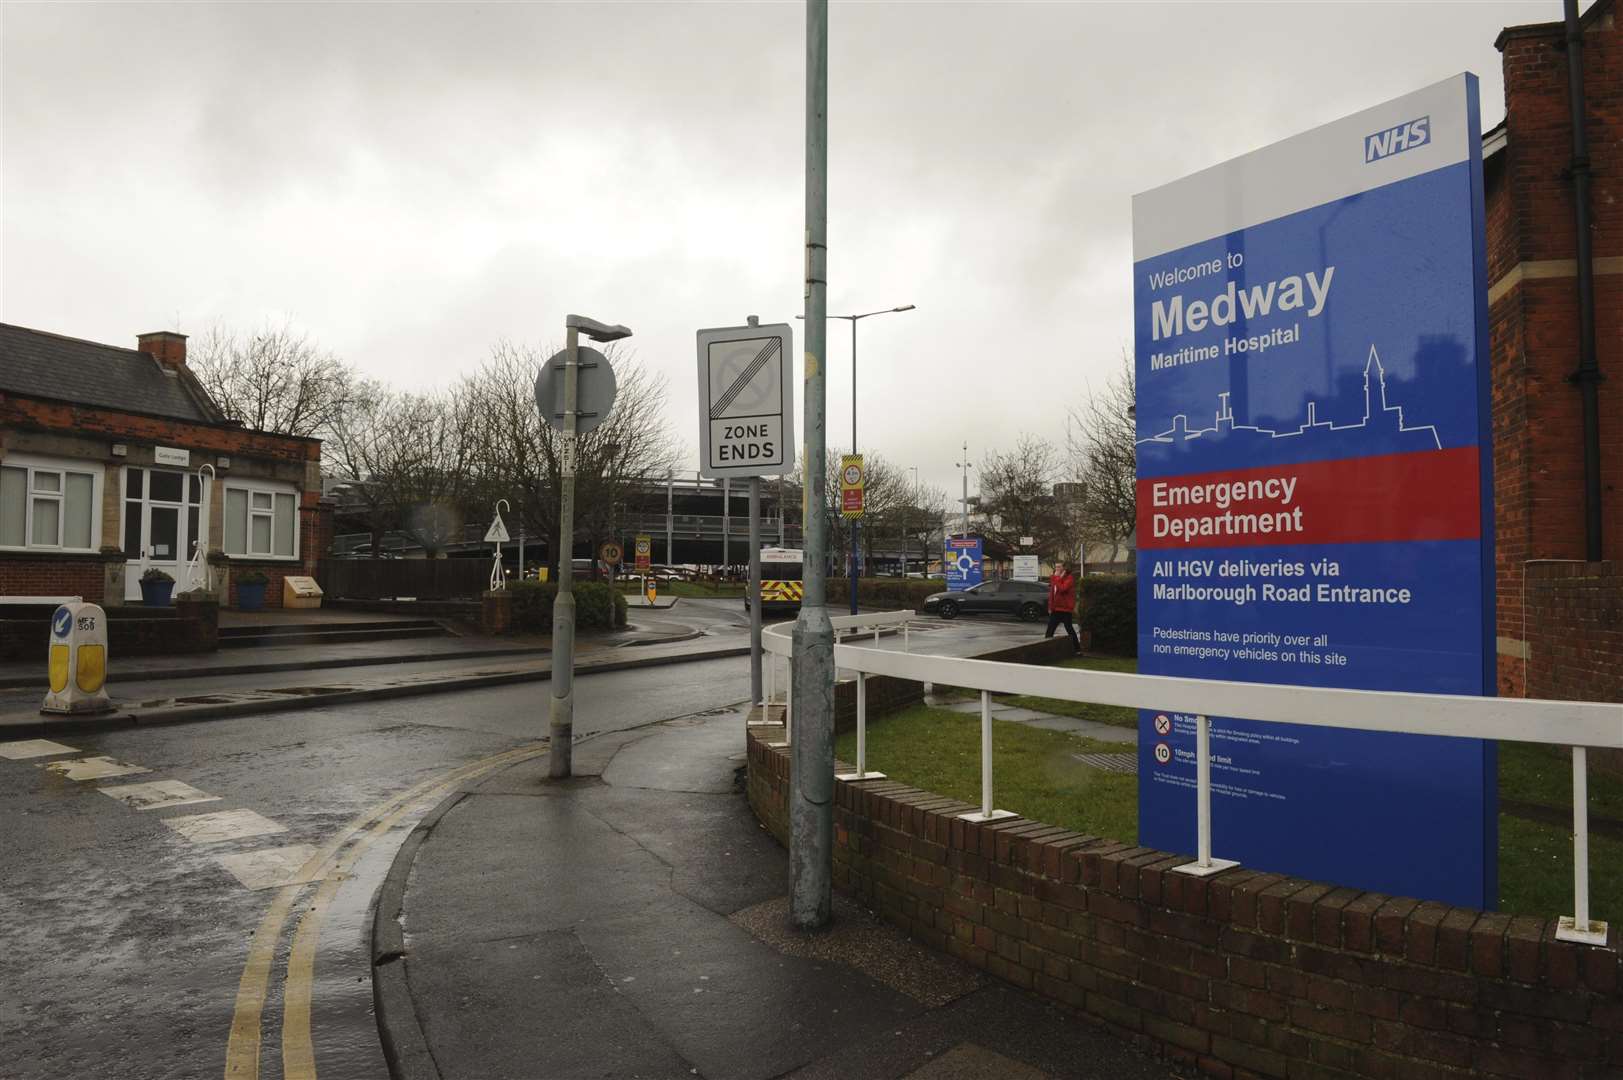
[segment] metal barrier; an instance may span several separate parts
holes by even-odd
[[[1263,722],[1449,737],[1464,737],[1570,746],[1573,759],[1574,917],[1561,916],[1556,936],[1561,940],[1605,945],[1607,924],[1589,918],[1586,747],[1623,748],[1623,704],[1339,689],[1103,672],[911,653],[906,628],[913,612],[892,612],[836,617],[835,666],[858,674],[858,770],[841,778],[866,779],[882,774],[866,774],[865,679],[871,674],[980,690],[982,726],[982,807],[962,817],[980,822],[1015,815],[994,809],[990,694],[1009,693],[1193,715],[1197,723],[1197,859],[1175,870],[1205,876],[1239,864],[1212,857],[1209,713]],[[769,655],[788,659],[792,697],[792,622],[772,625],[763,631],[763,647]],[[904,649],[880,647],[879,630],[902,627]],[[874,629],[873,642],[852,645],[838,638]],[[784,743],[790,739],[786,702]]]

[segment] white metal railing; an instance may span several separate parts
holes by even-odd
[[[1196,717],[1198,858],[1175,870],[1204,876],[1238,864],[1212,856],[1209,713],[1262,722],[1448,737],[1464,737],[1561,745],[1573,749],[1574,917],[1561,916],[1556,936],[1562,940],[1604,945],[1608,925],[1589,916],[1586,747],[1623,748],[1623,704],[1355,690],[1091,671],[912,653],[907,629],[911,611],[836,617],[835,667],[857,673],[857,771],[840,778],[871,779],[884,774],[866,772],[866,677],[876,675],[968,688],[980,691],[982,728],[982,807],[964,818],[981,822],[1014,815],[994,808],[990,694],[1010,693],[1184,714]],[[773,672],[781,660],[787,669],[783,746],[790,742],[793,622],[765,627],[762,642]],[[879,630],[902,628],[902,649],[881,647]],[[873,640],[846,644],[844,637],[875,630]]]

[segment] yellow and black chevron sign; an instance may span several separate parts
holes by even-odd
[[[788,602],[799,603],[803,601],[804,587],[802,581],[788,580],[763,580],[761,587],[762,602]]]

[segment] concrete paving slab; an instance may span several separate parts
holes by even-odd
[[[902,1080],[983,1080],[995,1076],[1001,1080],[1046,1080],[1046,1074],[1021,1062],[972,1043],[964,1043],[935,1058],[928,1064],[907,1074]]]
[[[437,1007],[422,1011],[423,1029],[444,1080],[486,1080],[533,1077],[580,1078],[646,1077],[658,1080],[693,1077],[692,1067],[605,975],[572,930],[564,929],[512,939],[475,943],[447,953],[409,954],[405,960],[408,982],[418,1000],[434,1001]]]
[[[1023,707],[994,705],[991,711],[994,719],[1013,722],[1024,723],[1051,719],[1055,715]]]
[[[619,788],[632,787],[723,794],[733,790],[736,767],[728,758],[743,748],[742,722],[729,711],[708,724],[699,719],[669,722],[647,730],[645,737],[624,746],[603,771],[604,781]]]

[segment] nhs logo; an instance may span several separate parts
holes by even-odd
[[[1365,137],[1365,162],[1370,163],[1397,153],[1423,146],[1430,142],[1430,116],[1424,116]]]

